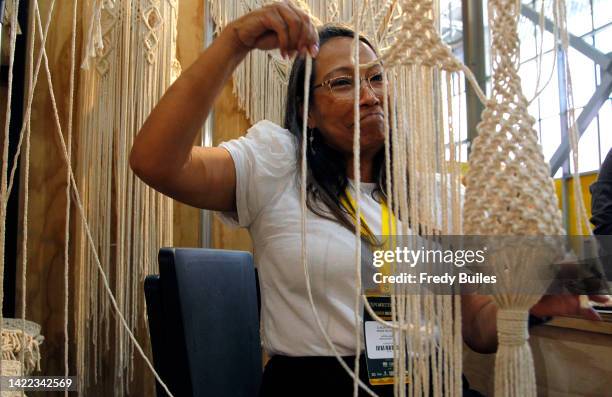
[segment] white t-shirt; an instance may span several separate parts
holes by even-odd
[[[268,353],[295,356],[333,355],[317,325],[308,297],[301,257],[301,210],[296,158],[297,140],[289,131],[265,119],[251,127],[245,136],[218,145],[229,151],[236,167],[236,199],[237,213],[215,212],[226,225],[248,228],[254,245],[254,260],[258,269],[262,303],[261,317],[263,346]],[[325,329],[340,355],[353,355],[355,351],[355,235],[338,223],[323,218],[307,210],[307,257],[314,302]],[[361,183],[360,205],[362,214],[375,235],[381,234],[381,205],[371,197],[375,183]],[[353,197],[357,197],[352,182],[349,182]],[[361,304],[359,316],[364,312]],[[361,338],[363,350],[363,333]]]

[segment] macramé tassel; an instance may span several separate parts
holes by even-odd
[[[497,316],[498,349],[495,362],[495,396],[504,396],[531,397],[536,395],[535,370],[530,346],[528,342],[529,335],[528,330],[528,310],[499,309]]]

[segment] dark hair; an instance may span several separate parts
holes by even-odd
[[[307,196],[306,203],[308,208],[314,213],[322,217],[339,223],[354,233],[355,225],[350,216],[341,204],[342,197],[349,203],[346,193],[348,182],[345,159],[343,154],[325,143],[323,136],[319,130],[315,128],[309,131],[312,135],[312,143],[307,139]],[[302,107],[304,96],[305,58],[301,56],[295,59],[291,71],[288,84],[284,125],[297,139],[298,143],[297,148],[298,170],[301,166],[303,130]],[[373,174],[377,185],[371,196],[377,201],[386,200],[385,185],[386,187],[385,152],[384,146],[375,156],[373,162]],[[328,40],[337,37],[343,37],[354,38],[355,32],[347,26],[335,24],[327,24],[319,29],[319,45],[321,49]],[[313,59],[312,73],[310,81],[311,93],[314,83],[314,72],[316,59]],[[367,45],[375,51],[374,46],[364,37],[360,35],[359,40]],[[375,237],[362,234],[362,238],[370,241]],[[327,211],[320,204],[325,204],[331,212]],[[310,104],[313,102],[310,95]]]

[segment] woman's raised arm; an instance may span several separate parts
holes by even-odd
[[[235,210],[235,169],[230,155],[225,149],[215,147],[209,148],[193,146],[195,139],[222,88],[233,72],[249,51],[255,48],[265,50],[279,48],[283,55],[292,55],[297,52],[309,51],[314,57],[318,51],[318,36],[307,14],[288,2],[273,4],[254,11],[230,23],[204,52],[199,57],[168,89],[146,120],[134,141],[130,155],[130,167],[143,181],[160,192],[187,204],[200,208],[223,211]]]

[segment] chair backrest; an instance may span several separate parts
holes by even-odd
[[[251,254],[247,252],[209,249],[164,248],[159,251],[160,276],[148,276],[145,282],[147,309],[155,367],[164,381],[176,396],[252,397],[257,396],[262,372],[262,361],[259,327],[257,278]],[[164,394],[158,384],[158,397]]]

